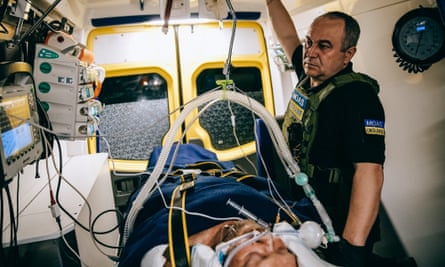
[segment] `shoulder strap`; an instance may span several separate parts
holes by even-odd
[[[186,197],[187,191],[193,189],[195,184],[196,176],[193,172],[182,176],[181,177],[181,184],[176,187],[172,193],[169,213],[168,218],[168,229],[169,251],[170,262],[172,267],[187,267],[191,266],[191,258],[188,240],[188,235],[185,210]]]
[[[364,73],[351,72],[349,73],[343,74],[333,78],[332,83],[333,83],[335,87],[340,87],[346,84],[354,82],[361,82],[369,84],[375,91],[377,93],[379,93],[379,85],[377,81]]]
[[[317,132],[318,112],[318,108],[320,104],[336,87],[336,86],[332,81],[326,85],[326,87],[314,94],[310,95],[309,102],[309,108],[305,112],[302,122],[304,127],[303,135],[301,144],[300,149],[300,156],[299,163],[300,167],[304,170],[309,177],[313,177],[313,165],[309,163],[309,154],[311,150],[316,132]]]

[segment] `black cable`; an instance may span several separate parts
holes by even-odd
[[[116,247],[105,244],[96,238],[95,234],[102,234],[109,233],[120,227],[120,223],[122,219],[120,219],[117,225],[110,230],[103,232],[94,232],[94,225],[98,218],[104,214],[111,212],[115,212],[122,218],[123,218],[118,209],[108,210],[102,212],[93,219],[92,227],[93,229],[85,226],[67,211],[63,206],[60,201],[60,192],[62,177],[62,169],[63,163],[61,150],[62,152],[60,141],[57,135],[53,135],[57,145],[59,153],[59,174],[57,186],[56,191],[56,201],[61,210],[76,224],[80,227],[87,232],[91,231],[93,239],[98,243],[105,247],[111,248],[115,248],[119,249],[123,247]],[[114,261],[116,261],[115,256],[105,255],[109,258]],[[91,216],[92,212],[90,207],[91,206],[87,205],[89,212],[89,216]]]
[[[5,188],[6,195],[7,197],[9,214],[10,218],[10,247],[13,247],[17,242],[15,235],[16,231],[15,232],[16,227],[15,222],[15,218],[14,209],[12,204],[12,200],[9,188],[9,186],[8,184]]]
[[[9,1],[5,0],[3,1],[2,2],[2,6],[0,8],[0,22],[2,22],[4,18],[4,16],[6,12],[8,4]]]
[[[117,225],[112,228],[108,230],[99,232],[97,231],[92,231],[96,234],[99,235],[103,235],[108,234],[119,228],[119,223],[123,220],[123,216],[121,212],[117,209],[111,209],[103,211],[97,215],[94,219],[92,223],[92,227],[94,230],[94,226],[97,220],[102,216],[108,213],[113,212],[117,214],[118,216],[118,225]]]
[[[47,9],[44,13],[32,26],[28,31],[24,33],[22,37],[20,39],[19,44],[23,42],[40,26],[44,19],[61,1],[62,0],[55,0]]]
[[[36,160],[35,165],[35,179],[36,179],[40,178],[39,167],[40,160]]]
[[[90,228],[85,226],[80,222],[65,209],[60,201],[60,190],[62,178],[59,174],[58,182],[56,190],[56,201],[59,206],[64,213],[72,220],[83,229],[88,232],[90,232]],[[56,142],[58,148],[59,154],[59,172],[61,175],[62,171],[62,166],[63,164],[61,151],[61,146],[59,138],[55,135],[54,134],[54,138]],[[106,213],[115,211],[120,216],[119,218],[123,217],[118,209],[113,209],[111,210],[107,210],[103,212],[102,212],[98,215],[96,217],[93,221],[94,223],[98,218],[100,216],[101,216]],[[92,232],[95,234],[105,234],[113,231],[119,227],[119,224],[107,232]],[[90,209],[90,214],[92,213]]]
[[[9,33],[8,29],[4,26],[2,22],[3,22],[4,16],[6,12],[7,6],[9,1],[5,0],[4,0],[1,7],[0,8],[0,27],[2,28],[2,32],[1,30],[0,33],[8,34]]]
[[[94,219],[91,226],[93,233],[93,237],[96,242],[103,246],[107,248],[116,249],[121,249],[124,247],[120,246],[115,246],[109,245],[104,243],[98,239],[97,239],[96,235],[103,235],[111,233],[117,229],[119,229],[120,224],[123,220],[123,216],[121,212],[117,209],[110,209],[102,212],[97,215]],[[112,212],[117,213],[118,217],[118,224],[114,227],[106,231],[99,232],[95,231],[94,232],[94,227],[97,221],[101,216]]]
[[[79,226],[84,230],[88,232],[90,231],[89,227],[84,226],[84,225],[71,215],[63,206],[60,201],[60,191],[62,179],[61,173],[62,174],[63,163],[62,156],[62,150],[59,138],[55,135],[54,134],[54,139],[56,142],[58,148],[59,156],[59,168],[58,173],[59,173],[56,191],[56,201],[61,210],[72,220]],[[90,213],[91,215],[91,210]]]
[[[19,263],[19,255],[17,237],[17,226],[15,221],[14,208],[12,203],[12,199],[11,194],[9,189],[9,185],[5,186],[5,191],[7,196],[9,213],[10,213],[10,243],[8,257],[7,262],[9,262],[14,266],[20,266]]]
[[[93,228],[91,229],[85,226],[73,216],[65,209],[60,201],[60,191],[62,179],[63,167],[62,150],[61,146],[60,141],[57,135],[52,133],[48,131],[48,139],[56,142],[58,150],[59,156],[59,162],[58,177],[55,200],[60,209],[76,224],[80,227],[87,232],[91,233],[94,240],[100,244],[105,247],[112,248],[122,248],[120,247],[115,247],[107,245],[100,241],[95,237],[95,234],[105,234],[110,233],[120,227],[120,223],[123,221],[123,217],[118,209],[108,210],[102,212],[98,215],[94,219],[91,226]],[[110,212],[115,212],[118,216],[118,222],[116,226],[109,230],[104,232],[94,232],[94,225],[98,218],[104,214],[105,214]],[[44,117],[46,118],[46,122],[50,122],[47,112],[42,112]],[[91,219],[92,211],[90,205],[86,203],[89,213]],[[111,260],[115,261],[114,257],[106,254]],[[56,222],[57,220],[60,228],[60,218],[56,218]],[[46,147],[46,152],[50,148]],[[40,106],[40,101],[37,101]],[[86,199],[84,201],[88,202]],[[38,172],[35,174],[38,175]]]
[[[16,179],[17,183],[16,196],[16,216],[17,214],[16,223],[16,232],[18,232],[19,222],[19,210],[20,212],[19,205],[19,199],[20,183],[20,173],[18,173]]]
[[[4,213],[3,204],[4,206],[3,195],[3,187],[2,190],[0,192],[0,203],[1,207],[0,212],[0,249],[0,262],[5,262],[5,255],[3,245],[3,227]]]

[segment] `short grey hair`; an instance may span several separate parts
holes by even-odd
[[[351,16],[343,12],[337,11],[331,11],[317,17],[316,20],[319,18],[340,19],[344,21],[344,33],[342,47],[342,51],[344,52],[348,49],[357,45],[359,37],[360,37],[360,27],[357,21]]]

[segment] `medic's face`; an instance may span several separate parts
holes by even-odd
[[[312,24],[309,30],[304,43],[304,55],[303,64],[305,73],[311,78],[311,86],[316,86],[334,75],[347,66],[355,52],[356,48],[352,47],[344,51],[342,46],[344,35],[344,21],[340,19],[332,19],[323,17],[315,20]]]

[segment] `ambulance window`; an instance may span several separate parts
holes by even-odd
[[[112,157],[116,159],[123,159],[144,160],[148,159],[154,146],[160,145],[163,137],[169,128],[168,116],[167,83],[163,77],[155,73],[149,73],[147,74],[141,74],[106,78],[103,84],[101,92],[98,98],[104,105],[104,109],[101,114],[99,128],[99,152],[108,152],[107,142],[109,144]]]
[[[237,138],[241,146],[254,140],[253,123],[254,125],[254,116],[251,111],[235,103],[231,103],[229,108],[227,102],[219,102],[205,111],[200,117],[199,121],[201,125],[208,133],[211,140],[212,146],[219,150],[223,150],[232,148],[238,146]],[[252,98],[263,104],[264,100],[260,69],[253,67],[240,67],[231,69],[229,77],[234,83],[236,87]],[[199,74],[197,81],[197,91],[199,95],[213,89],[217,86],[216,81],[226,79],[221,68],[208,69]],[[231,117],[230,108],[235,115],[236,129],[236,138],[233,133],[233,129],[231,123]]]

